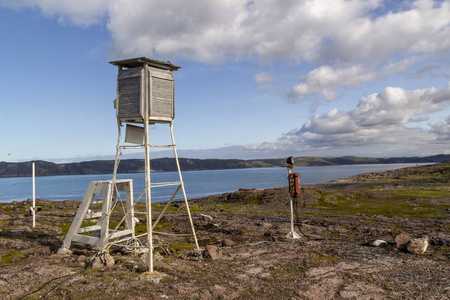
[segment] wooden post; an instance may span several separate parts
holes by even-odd
[[[178,156],[177,154],[173,131],[173,120],[170,124],[170,129],[173,148],[179,176],[180,181],[180,185],[182,190],[185,201],[187,211],[189,218],[190,223],[194,238],[194,239],[197,249],[200,249],[196,235],[194,226],[190,211],[188,202],[185,190],[180,167]]]
[[[148,64],[144,64],[144,80],[145,84],[144,99],[144,117],[145,147],[145,178],[146,200],[147,231],[148,244],[149,266],[149,273],[153,273],[153,248],[152,227],[151,196],[150,159],[149,127],[149,98],[150,96],[148,92],[151,87],[148,78]]]
[[[36,224],[36,214],[35,197],[35,164],[33,161],[32,166],[32,193],[33,198],[32,207],[33,227],[34,228]]]
[[[111,210],[115,187],[114,184],[103,184],[102,187],[103,200],[102,205],[102,215],[100,219],[99,218],[99,223],[101,227],[100,241],[99,242],[100,251],[103,252],[105,251],[107,243],[109,239],[109,225]]]
[[[133,188],[132,181],[130,181],[130,182],[126,184],[126,218],[128,226],[125,228],[132,231],[132,236],[134,239],[135,235],[135,224],[134,213],[133,192]]]

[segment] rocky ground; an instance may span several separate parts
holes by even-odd
[[[157,284],[143,279],[148,265],[147,254],[112,245],[107,253],[98,258],[98,248],[74,243],[70,255],[57,254],[79,204],[77,201],[54,201],[38,200],[37,224],[34,229],[28,212],[30,201],[0,204],[0,296],[4,299],[246,299],[450,299],[450,163],[384,172],[367,174],[323,184],[302,186],[302,196],[296,202],[296,232],[300,235],[300,239],[289,239],[285,236],[290,232],[289,199],[286,188],[262,190],[245,190],[189,201],[201,250],[197,251],[192,237],[184,203],[172,203],[155,231],[155,271],[165,275]],[[136,216],[141,222],[136,227],[137,235],[145,231],[145,205],[138,204]],[[111,217],[112,223],[121,217],[118,209]],[[153,208],[155,216],[164,206],[155,204]]]

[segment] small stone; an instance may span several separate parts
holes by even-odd
[[[376,247],[386,246],[387,244],[387,242],[383,240],[376,240],[372,242],[371,241],[370,245]]]
[[[165,278],[170,278],[168,274],[157,272],[147,272],[140,274],[139,279],[140,280],[145,280],[150,282],[156,284],[160,283],[161,280]]]
[[[57,252],[58,255],[63,255],[65,256],[73,254],[71,253],[73,252],[69,249],[63,246],[63,247],[60,248]]]
[[[182,258],[185,259],[192,261],[201,261],[203,258],[203,251],[199,249],[193,249],[189,251],[184,255],[183,254]]]
[[[204,220],[198,220],[194,222],[194,225],[199,228],[203,228],[207,227],[207,226],[209,222]]]
[[[103,255],[103,260],[106,267],[110,267],[114,266],[115,262],[114,258],[109,254],[107,253]]]
[[[47,246],[39,248],[34,252],[34,255],[41,256],[47,256],[51,254],[51,249]]]
[[[218,247],[213,245],[207,245],[204,251],[204,255],[211,258],[211,259],[216,260],[222,258],[222,252],[221,248]]]
[[[272,226],[272,224],[268,222],[263,222],[262,225],[262,227],[267,228],[271,228]]]
[[[196,227],[209,229],[211,228],[218,227],[218,225],[213,223],[209,221],[201,220],[197,220],[194,224]]]
[[[103,253],[105,254],[99,255],[98,254],[93,257],[90,262],[90,267],[93,268],[97,268],[110,267],[114,266],[115,262],[113,257],[108,253]]]
[[[138,256],[138,259],[140,263],[144,265],[148,265],[149,263],[149,259],[148,250],[147,253],[143,253]],[[164,260],[164,257],[158,252],[154,251],[153,254],[153,261],[160,261]]]
[[[90,264],[88,265],[92,268],[97,269],[104,267],[104,265],[99,256],[94,256],[91,260]]]
[[[27,226],[19,226],[21,227],[11,229],[10,232],[14,235],[27,233],[31,233],[33,232],[31,228]]]
[[[201,219],[205,221],[212,221],[213,219],[213,217],[205,214],[200,214]]]
[[[427,238],[414,238],[409,241],[408,242],[406,246],[407,251],[414,254],[421,254],[425,252],[427,250],[429,243]]]
[[[233,241],[230,239],[224,239],[222,242],[222,246],[226,247],[230,247],[234,245],[235,244],[234,241]]]
[[[406,234],[399,234],[395,239],[396,244],[397,248],[401,250],[405,250],[406,248],[407,243],[411,240],[412,240],[412,237]]]

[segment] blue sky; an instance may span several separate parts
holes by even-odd
[[[75,1],[31,0],[0,0],[1,69],[0,74],[0,118],[3,124],[0,134],[0,161],[22,161],[38,159],[60,162],[110,158],[114,156],[117,137],[115,114],[112,103],[115,97],[117,68],[108,61],[143,56],[172,62],[183,67],[176,74],[176,99],[175,136],[180,156],[198,158],[272,158],[288,156],[411,156],[450,153],[450,71],[449,67],[450,33],[450,1],[384,1],[378,0],[290,1],[260,0],[194,1],[168,0],[163,2],[150,0],[79,0]],[[151,142],[165,144],[169,136],[168,125],[152,126]],[[167,152],[159,152],[152,157],[166,156]],[[134,153],[124,153],[124,157],[134,157]]]

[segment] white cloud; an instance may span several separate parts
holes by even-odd
[[[226,60],[236,60],[254,57],[265,63],[278,59],[300,61],[314,59],[324,39],[331,35],[335,35],[338,29],[351,23],[356,19],[363,16],[367,10],[373,8],[376,1],[346,1],[342,0],[296,1],[283,1],[282,6],[279,1],[268,0],[249,1],[245,0],[210,1],[204,0],[189,2],[179,0],[159,1],[138,0],[133,2],[121,0],[116,0],[109,10],[110,20],[108,28],[111,30],[116,51],[125,56],[147,53],[160,57],[181,56],[203,62],[220,62]]]
[[[194,1],[172,0],[163,1],[149,0],[85,0],[69,1],[47,0],[0,0],[0,5],[12,7],[38,7],[45,14],[80,25],[88,25],[98,22],[105,14],[109,18],[108,27],[111,32],[115,51],[122,56],[143,55],[170,58],[181,56],[203,62],[218,62],[226,60],[239,60],[254,57],[264,62],[271,62],[275,60],[307,61],[322,65],[342,65],[346,68],[362,65],[377,66],[382,62],[418,54],[450,50],[450,2],[421,0],[399,6],[403,9],[378,16],[374,11],[385,4],[380,0],[358,0],[352,1],[338,0],[295,1],[257,0],[228,0],[218,1],[200,0]]]
[[[112,33],[114,49],[123,56],[141,55],[146,52],[150,56],[162,57],[167,58],[180,56],[204,62],[217,62],[247,54],[249,41],[246,36],[242,23],[247,14],[246,1],[242,0],[212,1],[207,0],[189,1],[178,0],[164,1],[158,1],[138,0],[134,1],[116,0],[110,8],[110,19],[108,27]]]
[[[435,138],[426,131],[419,128],[409,128],[397,126],[381,126],[377,128],[359,128],[356,132],[328,135],[310,133],[295,138],[306,144],[312,149],[322,150],[323,149],[330,150],[341,149],[353,149],[352,152],[357,151],[368,154],[375,155],[382,153],[400,153],[401,151],[413,153],[416,151],[423,151],[422,147],[432,142]]]
[[[272,89],[274,86],[274,82],[275,78],[273,75],[263,72],[265,73],[259,73],[254,76],[254,80],[258,85],[258,89]]]
[[[410,128],[402,126],[378,126],[380,127],[360,128],[353,132],[345,132],[339,133],[331,132],[327,134],[323,131],[319,133],[311,132],[305,132],[301,135],[298,130],[296,135],[287,135],[278,140],[248,146],[232,147],[235,152],[239,148],[243,156],[247,152],[249,152],[249,157],[259,157],[255,155],[267,157],[278,157],[283,155],[314,156],[333,156],[345,154],[347,155],[370,156],[405,156],[428,155],[442,153],[448,153],[448,138],[446,143],[442,142],[443,138],[437,138],[436,134],[430,132],[421,128]]]
[[[340,86],[348,87],[357,86],[364,82],[372,80],[375,78],[375,74],[364,69],[364,67],[360,65],[355,65],[345,69],[334,70],[328,66],[323,66],[310,72],[304,79],[302,83],[294,87],[289,94],[289,97],[297,100],[313,94],[320,94],[327,100],[336,100],[338,96],[335,89]]]
[[[253,38],[251,47],[249,51],[255,52],[260,60],[265,62],[277,59],[285,59],[298,61],[305,60],[311,61],[316,59],[319,47],[337,33],[339,29],[350,25],[358,18],[363,16],[368,10],[374,7],[378,1],[355,1],[333,0],[305,1],[283,1],[281,6],[279,1],[264,0],[255,1],[249,10],[248,17],[243,24]]]
[[[449,116],[444,120],[446,121],[441,121],[434,124],[431,124],[431,131],[435,134],[437,135],[439,140],[450,141],[450,116]]]
[[[358,106],[353,113],[354,116],[362,126],[372,126],[382,124],[392,125],[401,124],[406,124],[413,113],[417,110],[416,105],[420,95],[415,94],[413,99],[409,98],[406,91],[400,88],[387,87],[384,91],[378,94],[374,94],[364,97],[360,102]],[[413,105],[409,106],[410,102],[414,102]]]
[[[436,140],[435,136],[425,130],[418,128],[394,127],[387,127],[383,130],[372,128],[361,129],[354,133],[346,133],[325,135],[310,133],[302,135],[286,136],[278,140],[239,146],[233,146],[211,150],[212,157],[230,158],[234,157],[249,158],[262,157],[270,158],[294,155],[297,156],[333,156],[345,154],[347,155],[370,156],[404,156],[427,155],[442,153],[448,153],[447,145]]]
[[[367,96],[362,98],[359,103],[357,108],[351,113],[354,120],[361,126],[393,125],[404,124],[414,121],[423,120],[423,116],[440,110],[444,107],[450,105],[450,85],[445,89],[441,90],[433,87],[428,89],[408,91],[398,87],[388,87],[380,93]]]
[[[321,116],[316,115],[311,117],[308,123],[303,126],[299,133],[311,132],[317,134],[324,134],[347,133],[355,132],[357,126],[361,128],[366,127],[377,127],[395,125],[402,125],[419,120],[423,121],[423,117],[430,113],[440,111],[445,107],[450,106],[450,84],[444,89],[438,89],[433,87],[426,89],[418,89],[410,91],[397,87],[387,87],[382,92],[364,97],[360,100],[358,106],[353,110],[349,112],[344,112],[334,109]]]
[[[418,57],[411,57],[399,61],[388,64],[382,68],[377,72],[362,65],[354,65],[349,67],[334,69],[328,66],[323,66],[310,72],[304,77],[299,85],[294,86],[292,90],[288,93],[288,97],[295,101],[304,99],[305,97],[316,94],[321,94],[327,101],[336,100],[339,96],[336,90],[340,87],[350,88],[353,87],[357,87],[366,82],[372,81],[389,74],[401,71],[420,60]]]
[[[38,7],[45,15],[52,16],[57,16],[59,22],[65,23],[69,22],[77,25],[88,26],[100,22],[102,17],[107,13],[109,0],[79,0],[75,1],[53,0],[0,0],[0,5],[14,8],[33,7]]]
[[[450,116],[446,118],[445,122],[438,122],[434,124],[429,124],[429,129],[416,127],[412,128],[404,125],[425,120],[430,113],[441,111],[450,106],[450,83],[444,90],[433,87],[427,89],[407,90],[397,87],[388,87],[379,93],[363,97],[356,108],[347,112],[341,111],[335,108],[322,115],[315,115],[310,117],[308,122],[302,126],[300,130],[291,130],[280,140],[258,145],[252,145],[252,149],[276,149],[304,154],[309,151],[315,155],[326,155],[335,153],[337,148],[340,152],[367,155],[415,155],[434,153],[447,153],[448,145],[442,142],[450,140]]]
[[[413,55],[419,53],[429,53],[443,51],[448,51],[450,47],[450,42],[449,38],[450,32],[449,24],[450,2],[437,2],[426,0],[411,2],[411,7],[397,13],[391,12],[373,19],[372,18],[364,17],[352,20],[351,24],[340,29],[335,35],[335,43],[329,46],[332,50],[324,48],[324,54],[328,51],[339,58],[343,61],[367,61],[375,63],[393,58],[397,55]]]
[[[327,113],[320,117],[316,115],[310,118],[307,124],[303,125],[299,132],[310,132],[315,134],[330,135],[355,132],[357,129],[357,125],[350,117],[347,113],[338,110],[334,108]]]

